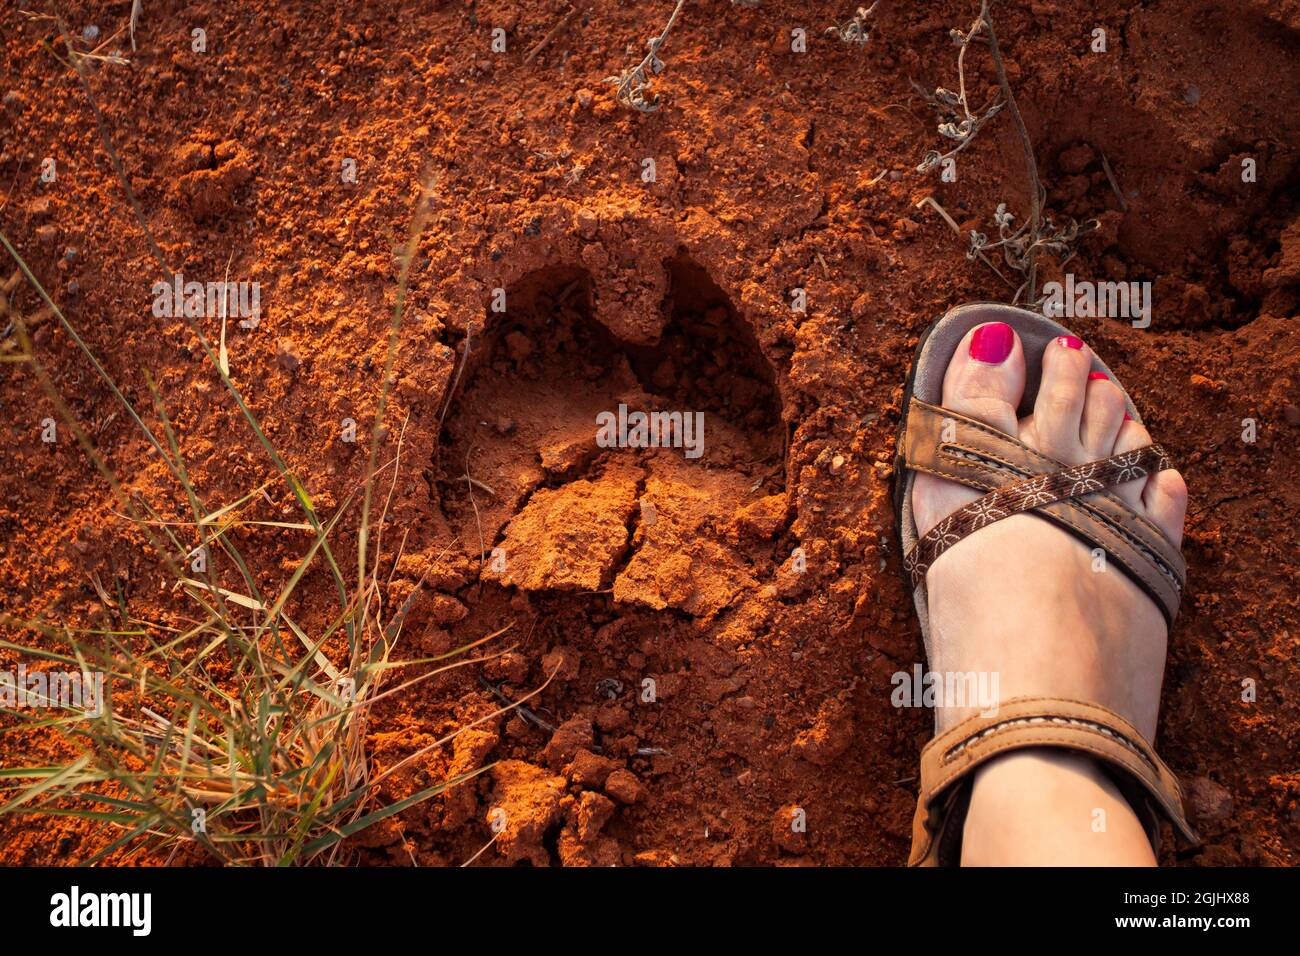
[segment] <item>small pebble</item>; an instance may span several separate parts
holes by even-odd
[[[1194,817],[1202,821],[1213,822],[1221,821],[1231,817],[1233,810],[1233,798],[1227,789],[1205,776],[1192,777],[1188,784],[1188,800]]]
[[[644,788],[640,782],[633,773],[625,769],[617,769],[608,776],[604,788],[606,793],[620,803],[629,805],[637,802],[642,795]]]
[[[295,372],[301,365],[301,360],[295,352],[291,343],[286,340],[281,340],[277,345],[276,360],[287,372]]]

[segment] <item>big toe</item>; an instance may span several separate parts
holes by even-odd
[[[1025,386],[1025,361],[1021,342],[1013,329],[1005,323],[993,322],[974,327],[962,340],[944,374],[942,406],[1013,436],[1018,435],[1017,408]],[[960,484],[923,473],[917,475],[913,496],[913,507],[919,533],[924,534],[949,513],[979,496],[979,492]]]
[[[996,322],[979,325],[967,333],[946,370],[943,389],[943,406],[1014,436],[1018,434],[1017,408],[1025,386],[1025,361],[1021,342],[1013,329],[1005,323]]]

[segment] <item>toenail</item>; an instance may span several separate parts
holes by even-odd
[[[1004,323],[990,323],[976,329],[969,343],[969,354],[971,358],[985,364],[998,365],[1005,361],[1011,353],[1014,343],[1014,333],[1011,327]]]
[[[1066,335],[1057,337],[1058,345],[1076,350],[1081,350],[1084,344],[1081,339],[1071,335]]]
[[[1090,380],[1100,380],[1109,381],[1109,377],[1106,373],[1098,371],[1090,371],[1088,378]]]
[[[1133,417],[1126,411],[1123,418],[1124,421],[1132,421]]]

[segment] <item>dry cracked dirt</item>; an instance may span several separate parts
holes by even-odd
[[[131,51],[128,2],[59,4],[75,33],[94,23],[128,63],[87,61],[87,82],[161,256],[186,278],[260,282],[260,323],[228,332],[231,375],[323,515],[349,504],[366,472],[366,441],[341,441],[343,423],[374,425],[403,244],[423,177],[435,176],[434,212],[414,258],[380,451],[397,462],[382,527],[386,608],[409,606],[398,657],[429,658],[509,626],[510,651],[378,704],[365,745],[379,771],[467,724],[478,723],[383,781],[381,804],[490,763],[492,769],[353,838],[347,859],[363,864],[432,865],[473,864],[900,864],[905,860],[929,711],[893,708],[891,676],[925,659],[903,581],[888,493],[903,379],[920,331],[952,304],[1012,294],[923,199],[933,197],[962,231],[989,231],[999,202],[1023,216],[1028,195],[1019,140],[1008,116],[995,117],[960,155],[955,183],[914,169],[939,140],[934,109],[914,89],[956,82],[950,28],[969,26],[977,7],[929,1],[879,4],[871,41],[858,49],[823,35],[850,4],[689,2],[663,49],[656,113],[624,108],[605,79],[638,61],[672,5],[592,0],[529,61],[526,54],[565,16],[560,0],[364,4],[148,2]],[[1073,324],[1119,375],[1190,483],[1189,593],[1172,636],[1157,750],[1188,781],[1204,847],[1188,852],[1165,840],[1163,863],[1300,863],[1300,680],[1295,514],[1300,510],[1300,112],[1300,12],[1286,0],[1037,2],[994,6],[1004,53],[1055,218],[1100,221],[1069,265],[1074,275],[1155,283],[1151,327],[1093,317]],[[0,227],[133,403],[156,425],[146,373],[156,382],[196,487],[218,505],[266,488],[246,509],[249,520],[293,521],[294,501],[183,321],[150,314],[158,268],[76,74],[51,52],[58,27],[8,5],[0,23]],[[152,550],[72,439],[43,443],[41,422],[58,412],[25,362],[0,365],[0,611],[88,628],[110,616],[95,581],[139,618],[181,627],[187,614]],[[127,488],[172,521],[187,518],[185,496],[63,327],[49,320],[33,327],[33,347],[57,392]],[[3,863],[75,863],[110,845],[117,833],[82,819],[0,815]],[[599,445],[594,420],[617,407],[704,413],[704,454]],[[250,524],[231,531],[259,583],[272,592],[295,569],[311,535]],[[305,629],[324,627],[336,612],[329,574],[314,566],[286,608]],[[76,745],[52,732],[5,734],[3,765],[69,760]],[[988,56],[973,50],[967,72],[979,103],[997,91]],[[109,863],[202,862],[124,846]],[[349,515],[334,533],[340,555],[356,547],[357,521]],[[25,283],[10,290],[12,306],[37,315],[38,296]],[[545,684],[524,710],[490,714]],[[807,53],[790,51],[795,26],[808,29]],[[1105,54],[1089,49],[1094,28],[1110,37]]]

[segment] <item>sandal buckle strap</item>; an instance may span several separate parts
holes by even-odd
[[[993,717],[971,717],[933,739],[922,752],[920,792],[913,827],[913,844],[910,865],[934,865],[942,853],[951,854],[956,844],[954,810],[973,779],[973,770],[1000,754],[1031,747],[1049,747],[1089,754],[1131,785],[1127,789],[1141,795],[1141,816],[1154,849],[1158,847],[1158,815],[1167,818],[1184,839],[1194,844],[1199,841],[1185,814],[1183,792],[1175,776],[1131,723],[1105,707],[1065,698],[1027,697],[1003,702]]]

